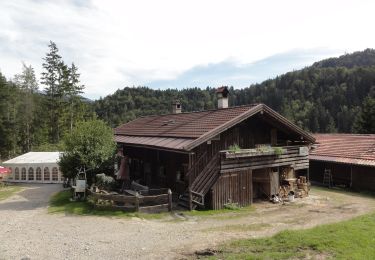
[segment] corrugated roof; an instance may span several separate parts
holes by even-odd
[[[314,136],[316,139],[317,147],[311,151],[310,156],[311,160],[327,161],[343,163],[360,165],[375,166],[375,134],[315,134]]]
[[[312,143],[315,139],[309,134],[270,108],[263,104],[252,104],[250,105],[233,107],[222,109],[211,110],[196,112],[150,116],[139,118],[120,126],[115,129],[115,138],[117,142],[126,143],[134,145],[150,146],[189,151],[200,144],[214,137],[222,132],[256,114],[256,113],[263,112],[271,116],[274,120],[279,122],[284,125],[289,129],[299,134]],[[129,137],[143,137],[138,139]],[[128,137],[125,141],[124,137]]]
[[[61,152],[30,152],[25,154],[24,154],[4,162],[3,164],[5,165],[12,164],[27,164],[48,163],[57,163],[59,160]]]

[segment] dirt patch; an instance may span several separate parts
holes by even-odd
[[[188,216],[188,214],[173,213],[165,219],[157,220],[149,220],[137,218],[119,218],[84,216],[66,216],[62,214],[47,214],[47,202],[49,197],[57,189],[47,185],[38,189],[34,187],[30,187],[12,197],[0,202],[0,224],[3,230],[0,235],[2,258],[9,259],[20,259],[26,257],[33,259],[53,258],[58,259],[170,259],[193,258],[198,256],[197,252],[205,252],[207,248],[213,248],[222,243],[232,239],[264,237],[272,235],[282,230],[307,228],[326,223],[336,222],[354,217],[375,210],[375,198],[355,196],[348,193],[317,189],[312,189],[311,196],[303,199],[297,199],[294,203],[286,204],[272,204],[265,202],[254,204],[255,210],[244,213],[220,214],[216,216]],[[325,259],[326,255],[318,256],[313,254],[317,252],[305,252],[313,258]]]

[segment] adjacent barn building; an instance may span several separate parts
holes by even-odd
[[[370,190],[375,191],[375,134],[316,134],[316,147],[311,151],[310,158],[310,179],[315,182],[330,185],[343,185],[358,190]]]
[[[30,152],[4,162],[3,165],[7,167],[11,170],[11,174],[7,177],[9,182],[17,182],[40,183],[63,183],[63,176],[59,169],[58,163],[60,156],[60,152]]]
[[[218,109],[195,112],[182,113],[182,107],[178,101],[173,104],[172,114],[159,115],[142,117],[122,125],[115,129],[115,139],[127,159],[129,172],[129,178],[149,187],[161,187],[173,189],[174,194],[179,194],[179,204],[191,209],[197,206],[216,209],[222,208],[226,203],[237,203],[242,206],[251,204],[254,199],[264,197],[268,198],[275,194],[279,193],[280,185],[286,183],[294,187],[298,175],[308,176],[309,161],[308,156],[309,146],[315,141],[312,136],[264,104],[255,104],[233,107],[228,107],[228,91],[226,87],[218,88]]]

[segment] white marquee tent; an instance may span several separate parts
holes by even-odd
[[[12,171],[8,178],[8,181],[13,182],[45,183],[63,183],[63,176],[59,168],[58,163],[61,153],[59,152],[30,152],[4,162],[3,165],[7,167]]]

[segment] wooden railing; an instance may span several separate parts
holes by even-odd
[[[195,179],[205,166],[207,162],[208,156],[207,150],[206,152],[204,152],[187,172],[186,177],[190,186]]]
[[[192,183],[189,188],[189,198],[191,202],[197,205],[204,206],[204,198],[207,193],[212,186],[216,181],[219,176],[220,160],[219,152],[210,159],[210,160],[207,164],[197,176]]]
[[[119,209],[125,211],[145,212],[147,213],[165,211],[172,211],[172,193],[170,189],[151,189],[151,190],[135,192],[134,196],[129,195],[117,194],[103,194],[90,191],[88,193],[93,201],[95,207],[102,208]]]
[[[216,181],[215,176],[218,172],[220,165],[220,163],[219,158],[220,160],[219,154],[215,154],[207,164],[206,166],[193,182],[191,186],[191,189],[196,192],[204,194],[208,191],[211,187],[214,181]]]

